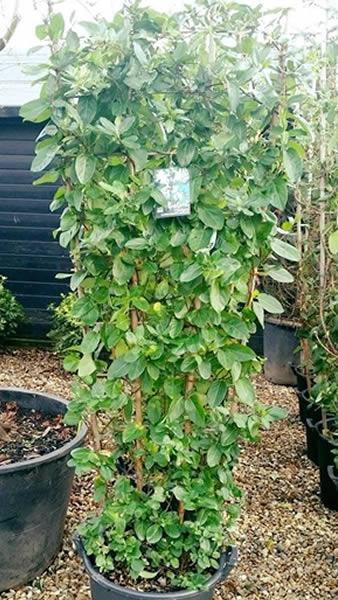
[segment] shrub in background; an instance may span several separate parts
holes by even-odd
[[[47,336],[52,340],[53,348],[60,356],[64,356],[71,347],[76,346],[80,343],[82,338],[81,321],[73,316],[73,306],[77,299],[76,293],[69,293],[67,294],[62,294],[61,301],[58,305],[53,304],[49,306],[49,310],[52,316],[52,327]]]
[[[14,335],[15,334],[20,323],[24,321],[25,315],[23,307],[16,299],[10,290],[7,289],[6,284],[6,278],[0,275],[0,340],[2,341]]]

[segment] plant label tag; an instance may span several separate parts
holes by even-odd
[[[155,218],[166,218],[191,215],[191,193],[190,174],[188,169],[176,167],[171,167],[167,168],[154,170],[154,181],[163,199],[163,205],[158,205],[155,210]]]

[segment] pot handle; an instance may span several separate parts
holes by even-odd
[[[228,547],[224,555],[224,561],[222,561],[221,568],[221,574],[220,581],[223,581],[229,574],[236,564],[237,563],[238,555],[237,547],[235,546],[231,546],[229,547]]]

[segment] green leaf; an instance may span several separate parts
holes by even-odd
[[[213,206],[201,206],[197,210],[199,218],[206,226],[210,227],[215,230],[219,230],[223,229],[225,217],[223,212],[220,208]]]
[[[264,328],[265,323],[264,322],[264,310],[262,306],[256,301],[254,301],[252,305],[253,310],[261,326]]]
[[[283,151],[283,161],[285,170],[287,175],[289,179],[292,183],[296,183],[300,178],[302,174],[303,170],[303,162],[301,158],[294,148],[290,148]]]
[[[90,331],[85,334],[85,335],[81,343],[80,348],[81,352],[83,352],[83,354],[90,354],[95,351],[99,343],[100,339],[100,334],[94,331]]]
[[[288,200],[288,193],[287,184],[285,180],[281,177],[276,178],[272,186],[270,203],[276,208],[282,211],[284,211],[286,207]]]
[[[180,279],[181,282],[189,282],[199,277],[202,273],[202,269],[200,265],[196,263],[194,263],[191,265],[181,274]]]
[[[298,262],[300,259],[300,254],[298,249],[294,246],[288,243],[278,239],[274,238],[271,242],[271,248],[277,255],[287,259],[294,262]]]
[[[60,39],[62,37],[64,30],[64,26],[65,26],[63,17],[61,13],[57,13],[53,15],[52,15],[50,20],[49,29],[49,34],[51,38],[51,39],[55,41]]]
[[[219,465],[221,457],[221,453],[218,447],[216,446],[211,446],[208,450],[206,459],[209,467],[212,468],[218,465]]]
[[[173,539],[177,539],[181,536],[182,530],[182,526],[177,522],[171,522],[173,523],[169,523],[164,526],[164,529],[167,535]]]
[[[227,86],[228,90],[228,94],[229,98],[230,108],[233,113],[236,113],[239,104],[240,98],[240,90],[238,86],[233,82],[229,80]]]
[[[211,363],[208,361],[204,361],[206,360],[202,361],[198,364],[198,370],[200,374],[203,379],[207,380],[210,378],[211,374]]]
[[[242,402],[250,406],[252,406],[254,402],[256,397],[254,387],[249,379],[240,378],[235,384],[235,390],[238,397]]]
[[[277,406],[272,406],[268,408],[269,412],[269,416],[271,417],[273,421],[282,420],[288,417],[288,410],[285,408]]]
[[[125,247],[135,250],[142,250],[147,248],[148,246],[148,241],[143,238],[133,238],[129,240],[126,242]]]
[[[93,120],[96,114],[97,110],[97,99],[93,96],[89,95],[87,96],[80,96],[77,106],[80,117],[84,124],[90,124]]]
[[[275,314],[280,314],[284,312],[284,310],[282,304],[274,297],[268,294],[264,293],[260,293],[257,299],[259,304],[263,307],[263,309],[270,313]]]
[[[33,121],[37,123],[42,122],[48,119],[50,115],[50,105],[46,100],[42,99],[38,99],[26,103],[22,106],[19,113],[21,117],[25,120]]]
[[[273,279],[279,282],[286,283],[291,283],[295,280],[292,274],[284,268],[280,266],[275,266],[277,267],[269,267],[267,271],[267,275],[268,275]]]
[[[226,303],[221,291],[220,291],[219,287],[218,282],[214,280],[211,284],[210,291],[210,300],[212,308],[218,313],[220,313],[224,310]]]
[[[96,168],[96,161],[95,157],[81,154],[77,156],[75,163],[75,171],[80,183],[85,184],[91,180]]]
[[[162,530],[160,526],[156,525],[152,525],[147,529],[146,534],[146,539],[148,543],[152,544],[156,544],[162,537]]]
[[[58,151],[60,147],[58,143],[55,140],[49,139],[41,143],[37,147],[37,153],[33,161],[30,169],[34,172],[42,171],[51,163]]]
[[[184,412],[184,397],[183,399],[182,397],[172,401],[170,404],[168,412],[168,420],[174,422],[182,416]]]
[[[192,161],[197,153],[197,145],[195,141],[191,138],[184,139],[186,140],[181,140],[178,146],[177,151],[177,159],[181,167],[185,167],[189,166]]]
[[[79,377],[85,377],[91,375],[96,369],[95,363],[92,358],[90,354],[85,354],[81,359],[78,366],[78,373]]]
[[[124,430],[122,434],[122,439],[124,443],[129,443],[137,439],[141,438],[143,434],[143,430],[140,426],[135,423],[130,423]]]
[[[66,355],[63,361],[63,366],[66,371],[71,372],[76,372],[78,368],[78,366],[80,359],[78,354],[72,353]]]
[[[205,412],[203,407],[197,395],[198,394],[194,394],[185,400],[185,410],[187,414],[189,419],[198,426],[204,426],[205,422]]]
[[[134,266],[127,264],[118,256],[114,259],[113,268],[113,275],[116,281],[120,286],[130,281],[132,275],[134,271]]]
[[[224,382],[220,380],[216,380],[210,386],[207,394],[207,398],[210,404],[214,406],[218,406],[224,402],[226,395],[227,390],[227,386]]]
[[[117,357],[111,364],[108,370],[108,371],[107,375],[109,379],[117,379],[123,377],[127,374],[129,368],[129,364],[125,361],[123,357]]]
[[[129,151],[129,155],[134,164],[136,172],[138,172],[144,169],[147,163],[148,159],[148,154],[146,150],[139,148],[141,149],[136,149],[132,151]]]
[[[52,171],[48,171],[43,175],[37,179],[33,181],[33,185],[39,185],[47,183],[54,183],[58,180],[59,176],[58,172],[54,170],[50,170]]]
[[[231,369],[231,368],[235,362],[245,362],[250,361],[256,359],[256,354],[252,349],[242,345],[238,344],[230,344],[225,346],[223,350],[219,350],[217,353],[217,358],[221,365],[226,369]]]
[[[249,335],[249,331],[247,326],[243,320],[239,317],[235,315],[229,316],[224,319],[223,324],[223,328],[226,333],[233,338],[241,340],[246,339]]]
[[[330,234],[328,242],[330,252],[333,254],[334,254],[338,253],[338,230],[337,230]]]

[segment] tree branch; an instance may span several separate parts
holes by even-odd
[[[7,29],[5,33],[0,39],[0,51],[1,51],[5,48],[15,32],[17,26],[20,21],[20,17],[18,13],[19,5],[19,0],[16,0],[15,2],[13,14],[11,20]]]

